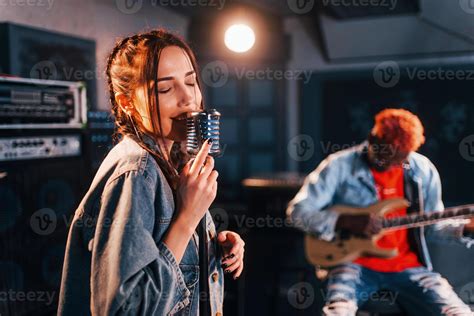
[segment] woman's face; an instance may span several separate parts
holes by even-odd
[[[186,139],[186,114],[190,112],[199,110],[202,99],[202,95],[197,83],[196,74],[189,57],[183,49],[176,46],[169,46],[162,50],[159,62],[158,71],[158,79],[157,86],[161,125],[164,138],[174,141],[182,141]],[[139,100],[140,106],[136,108],[142,117],[143,124],[147,130],[152,131],[152,125],[148,113],[146,101],[146,86],[136,90],[136,96]],[[148,83],[152,86],[155,82]],[[161,133],[158,129],[155,133]]]

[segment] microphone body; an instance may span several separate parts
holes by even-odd
[[[187,143],[186,141],[187,152],[191,155],[195,156],[199,151],[202,145],[207,139],[211,138],[213,142],[210,150],[209,155],[213,157],[217,157],[221,154],[220,139],[220,120],[221,114],[215,108],[202,111],[190,113],[187,118]]]

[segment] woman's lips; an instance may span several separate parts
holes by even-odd
[[[185,121],[187,118],[188,113],[183,113],[178,116],[171,119],[174,119],[172,120],[179,121]]]

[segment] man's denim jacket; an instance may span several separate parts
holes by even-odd
[[[68,315],[198,315],[199,307],[199,281],[198,237],[196,233],[191,239],[179,264],[162,239],[173,217],[175,206],[172,191],[166,179],[152,156],[129,137],[125,137],[122,141],[114,147],[105,159],[98,171],[89,190],[77,209],[69,231],[62,277],[58,315]],[[212,218],[207,211],[207,220],[209,247],[209,285],[212,316],[222,314],[223,292],[223,273],[218,256],[216,232]]]
[[[287,214],[294,226],[304,231],[315,235],[324,240],[330,241],[335,235],[335,227],[339,214],[330,208],[335,205],[343,205],[365,207],[378,201],[374,180],[367,161],[367,142],[360,145],[330,155],[307,177],[303,186],[288,206]],[[435,167],[425,156],[412,152],[408,158],[408,163],[404,164],[404,185],[405,197],[411,204],[407,211],[408,213],[417,212],[421,213],[425,212],[442,211],[444,207],[441,197],[441,184],[439,175]],[[461,238],[463,225],[458,221],[450,220],[439,224],[410,230],[410,242],[417,253],[421,263],[431,270],[432,266],[425,239],[425,230],[427,237],[444,237],[437,232],[442,232],[445,238]]]

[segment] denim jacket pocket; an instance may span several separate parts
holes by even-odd
[[[180,264],[179,266],[183,274],[185,283],[188,288],[189,289],[190,289],[195,286],[199,278],[199,265]]]

